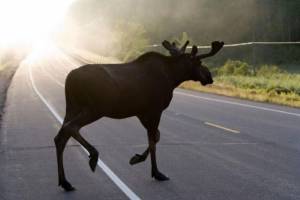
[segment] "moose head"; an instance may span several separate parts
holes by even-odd
[[[183,62],[184,66],[189,68],[189,70],[191,73],[191,79],[195,81],[199,81],[203,85],[212,84],[213,80],[210,72],[207,67],[202,64],[201,60],[205,58],[213,56],[223,47],[224,43],[224,42],[215,41],[211,43],[211,50],[209,53],[205,54],[197,55],[198,51],[198,47],[194,45],[192,48],[191,53],[185,53],[185,51],[189,43],[189,41],[188,41],[180,48],[179,49],[173,41],[172,45],[169,41],[164,41],[163,40],[162,45],[168,50],[172,57],[174,57],[178,58],[178,62]]]

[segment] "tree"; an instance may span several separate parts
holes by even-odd
[[[144,27],[140,24],[132,22],[119,21],[116,24],[112,31],[113,31],[116,38],[115,40],[115,44],[112,46],[115,46],[115,53],[116,55],[120,60],[125,62],[129,60],[133,59],[144,52],[146,48],[150,45],[149,40],[146,35],[146,31]]]

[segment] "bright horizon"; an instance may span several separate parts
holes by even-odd
[[[9,47],[15,45],[21,44],[40,45],[45,42],[50,38],[52,34],[59,30],[59,27],[63,21],[63,19],[69,7],[74,0],[6,0],[0,0],[0,25],[1,29],[0,34],[0,47]]]

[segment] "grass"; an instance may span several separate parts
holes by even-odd
[[[7,66],[5,65],[0,63],[0,72]]]
[[[197,83],[192,81],[184,82],[180,87],[182,88],[205,92],[218,94],[222,95],[242,98],[257,101],[263,102],[267,102],[296,107],[300,108],[300,74],[277,73],[269,76],[252,76],[230,75],[224,75],[218,76],[214,78],[214,84],[209,86],[204,87]]]

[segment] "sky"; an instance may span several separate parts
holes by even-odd
[[[59,26],[73,0],[0,0],[0,46],[9,46],[22,43],[36,43],[46,39],[47,38],[56,31],[59,31],[60,26]]]

